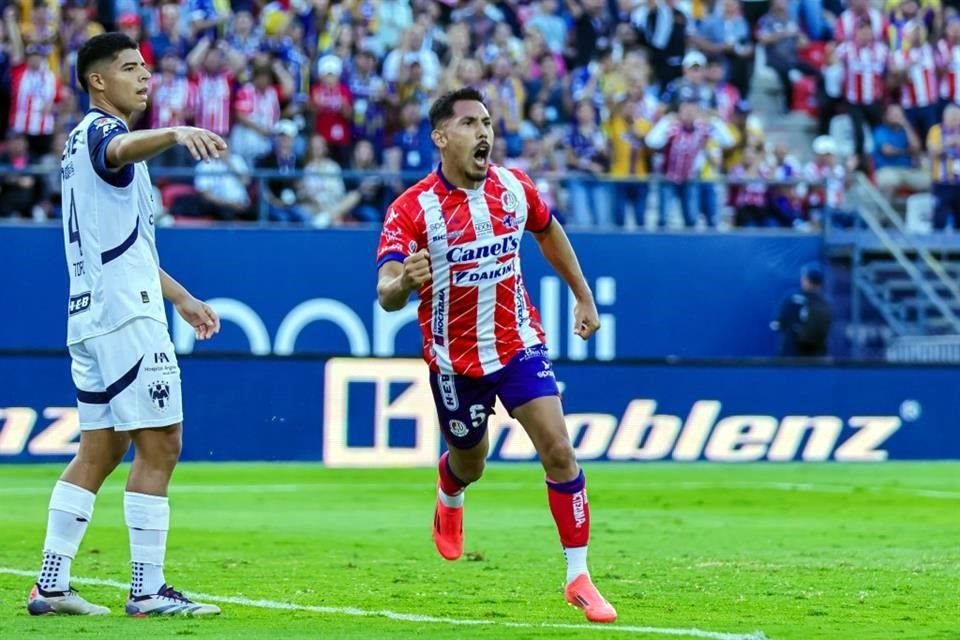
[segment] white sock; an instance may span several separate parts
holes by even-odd
[[[44,547],[43,565],[37,581],[43,591],[66,591],[69,587],[71,565],[92,517],[96,495],[76,485],[59,481],[55,485],[50,498],[47,529]]]
[[[124,507],[126,523],[129,529],[132,567],[131,592],[133,596],[156,594],[165,583],[163,568],[165,556],[167,535],[169,528],[169,503],[167,497],[128,492],[124,493]]]
[[[567,575],[566,580],[568,584],[581,574],[589,574],[587,566],[587,546],[569,548],[565,547],[563,551],[567,562]]]
[[[442,489],[438,489],[439,500],[447,507],[456,508],[462,507],[464,503],[464,491],[462,490],[454,495],[447,495]]]

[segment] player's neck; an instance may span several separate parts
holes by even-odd
[[[90,108],[115,116],[125,122],[129,128],[131,124],[131,114],[126,114],[106,100],[99,98],[92,98],[91,101]]]
[[[473,190],[479,189],[482,185],[485,179],[477,181],[472,180],[467,177],[464,172],[457,170],[455,166],[441,162],[440,166],[437,170],[442,180],[452,187]]]

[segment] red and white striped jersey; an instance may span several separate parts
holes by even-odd
[[[238,90],[234,103],[235,113],[248,118],[256,124],[272,131],[280,119],[280,102],[279,93],[274,86],[269,86],[262,92],[258,92],[255,86],[251,83],[247,83]]]
[[[56,75],[47,66],[37,70],[30,70],[25,63],[12,69],[12,94],[10,118],[10,129],[29,135],[50,135],[54,133],[55,127],[54,105],[61,100],[61,84]]]
[[[389,208],[380,239],[377,266],[392,260],[401,261],[424,247],[429,251],[433,279],[420,287],[418,316],[424,342],[424,358],[434,372],[479,377],[495,373],[526,348],[544,344],[544,335],[537,310],[532,305],[521,274],[519,251],[523,231],[543,232],[552,220],[533,182],[523,171],[491,165],[484,183],[477,191],[455,188],[443,176],[440,168],[403,193]]]
[[[860,18],[849,8],[841,13],[835,24],[835,40],[838,42],[853,42],[855,38],[856,26]],[[887,28],[887,21],[880,10],[870,7],[868,13],[875,40],[880,43],[885,39]]]
[[[897,51],[892,54],[892,61],[895,68],[905,73],[905,80],[901,88],[901,107],[910,108],[925,107],[938,102],[937,70],[936,55],[933,47],[927,43],[921,46]]]
[[[955,103],[960,103],[960,44],[950,44],[946,39],[942,39],[938,42],[937,49],[938,64],[943,73],[940,85],[940,97]]]
[[[195,89],[194,93],[195,99],[194,109],[196,126],[213,132],[222,136],[229,133],[231,126],[231,115],[233,84],[233,77],[227,71],[216,75],[198,73],[193,82]]]
[[[837,47],[836,53],[844,68],[844,96],[851,104],[865,105],[883,102],[885,95],[884,75],[886,71],[889,53],[886,45],[879,43],[874,43],[866,47],[859,47],[851,42],[844,42]]]
[[[815,161],[807,165],[804,172],[805,176],[812,184],[807,196],[807,205],[814,210],[823,207],[842,208],[844,201],[844,197],[846,174],[845,168],[839,164],[821,164]]]
[[[766,205],[769,186],[768,181],[772,176],[772,172],[765,166],[761,166],[755,174],[749,176],[747,170],[744,166],[737,166],[731,172],[729,177],[741,180],[753,180],[738,185],[734,203],[736,207],[754,206],[761,207]]]
[[[186,78],[180,77],[165,78],[161,73],[150,78],[151,114],[151,128],[161,128],[186,125],[186,120],[184,116],[186,111],[192,109],[196,102],[194,94],[195,88]]]

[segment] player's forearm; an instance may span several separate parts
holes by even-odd
[[[182,285],[169,275],[161,268],[159,272],[162,294],[164,298],[175,305],[179,304],[192,296]]]
[[[545,231],[536,235],[543,255],[557,273],[569,287],[577,301],[592,299],[592,293],[586,281],[573,248],[562,226],[554,220]]]
[[[398,275],[383,276],[380,279],[377,287],[378,299],[381,306],[385,311],[396,311],[405,307],[412,291],[404,286],[402,273]]]
[[[112,168],[119,168],[129,164],[147,160],[174,146],[176,142],[176,134],[174,128],[164,128],[153,130],[144,130],[121,134],[109,142],[106,154],[108,165]]]

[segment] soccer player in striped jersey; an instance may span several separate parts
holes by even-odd
[[[169,300],[181,317],[195,328],[197,340],[209,338],[219,330],[218,316],[160,268],[156,247],[152,187],[145,161],[178,144],[186,147],[197,160],[216,157],[227,147],[221,137],[199,128],[179,127],[129,132],[130,123],[147,108],[150,73],[135,41],[120,32],[98,35],[84,44],[77,56],[78,81],[91,98],[91,109],[70,134],[61,160],[64,242],[69,274],[67,340],[77,394],[81,435],[77,454],[57,481],[51,496],[41,569],[26,605],[30,614],[106,615],[110,609],[86,601],[70,586],[70,568],[91,519],[97,492],[133,443],[135,454],[124,494],[124,512],[130,538],[132,581],[126,611],[130,616],[219,614],[217,606],[192,602],[165,582],[163,569],[169,525],[168,484],[180,453],[182,430],[180,371],[168,331],[163,299]]]
[[[577,462],[565,424],[557,383],[544,344],[545,336],[536,310],[532,305],[521,274],[519,252],[523,232],[531,230],[547,260],[570,287],[575,297],[575,333],[586,341],[601,327],[597,309],[572,247],[561,225],[553,220],[531,179],[521,171],[497,166],[489,162],[495,136],[490,115],[478,90],[463,88],[438,98],[429,112],[433,143],[439,148],[442,161],[438,169],[402,194],[388,210],[378,249],[378,293],[380,305],[388,311],[402,310],[412,292],[419,293],[419,318],[437,411],[448,451],[441,456],[433,536],[439,554],[450,561],[463,555],[464,489],[481,477],[489,447],[487,425],[496,397],[529,434],[545,470],[548,499],[567,561],[566,601],[583,609],[590,622],[613,622],[617,614],[592,583],[586,561],[590,524],[584,474]]]

